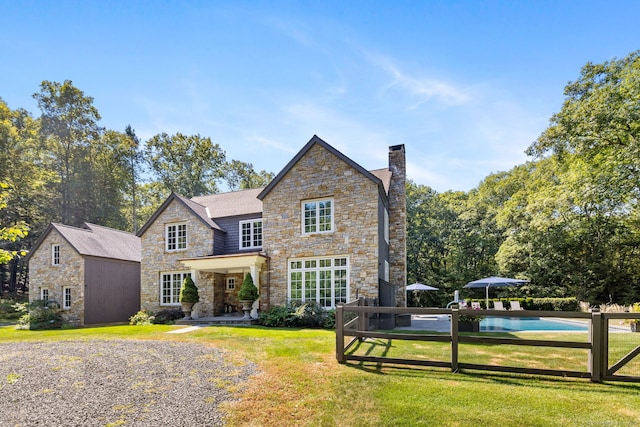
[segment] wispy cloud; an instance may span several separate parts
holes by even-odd
[[[469,91],[437,78],[429,77],[421,77],[413,76],[401,70],[400,66],[393,62],[390,58],[378,55],[368,55],[371,62],[380,68],[390,76],[391,80],[383,89],[384,92],[392,88],[398,88],[402,90],[410,97],[414,99],[409,108],[414,109],[428,102],[435,101],[446,106],[456,106],[463,105],[471,101],[471,96]]]
[[[282,142],[282,140],[277,140],[272,138],[268,138],[261,136],[247,136],[246,140],[253,143],[257,143],[264,150],[276,150],[283,153],[291,154],[295,154],[297,150],[293,147],[287,144]]]

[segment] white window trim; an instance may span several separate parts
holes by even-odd
[[[71,308],[72,302],[72,288],[68,286],[66,286],[62,288],[62,308],[67,310]],[[67,305],[67,300],[66,298],[67,294],[67,290],[69,293],[69,302]]]
[[[262,218],[258,219],[254,219],[241,221],[239,223],[239,249],[261,249],[263,245],[257,246],[253,246],[254,238],[254,224],[259,223],[261,224],[261,233],[263,232],[263,222]],[[243,247],[243,224],[247,224],[249,223],[251,224],[250,237],[250,241],[251,245]],[[261,242],[263,241],[263,237],[261,234],[260,238]]]
[[[47,288],[41,288],[40,291],[40,299],[48,301],[50,297],[49,289]],[[45,296],[45,292],[46,294],[46,299]]]
[[[330,270],[333,272],[337,270],[346,270],[346,294],[345,299],[348,304],[350,301],[350,260],[349,256],[343,255],[336,255],[334,256],[313,257],[303,258],[293,258],[287,260],[287,297],[288,301],[294,300],[291,297],[291,273],[294,271],[299,271],[303,273],[302,283],[302,299],[295,299],[306,303],[304,279],[304,273],[307,271],[311,271]],[[335,274],[332,274],[331,286],[332,294],[331,305],[324,307],[327,310],[335,308],[336,304],[335,289]],[[319,267],[320,260],[328,260],[326,259],[332,260],[332,267]],[[316,261],[316,267],[308,269],[304,267],[305,261]],[[335,259],[346,259],[346,266],[334,266]],[[303,268],[301,269],[292,269],[290,265],[294,262],[302,262]],[[317,291],[315,302],[320,304],[320,293]],[[318,283],[320,279],[320,275],[316,274],[316,283]],[[317,285],[315,289],[319,289],[319,285]]]
[[[195,275],[193,271],[189,270],[190,271],[164,271],[160,272],[159,279],[159,306],[180,306],[179,297],[179,291],[180,287],[179,285],[177,289],[178,294],[173,294],[173,291],[175,288],[172,283],[170,290],[170,299],[176,302],[171,302],[167,303],[163,302],[163,276],[168,275],[172,276],[173,280],[173,275],[177,274],[181,274],[180,284],[181,285],[184,280],[185,276],[189,274],[195,283]]]
[[[58,244],[53,244],[51,247],[51,265],[56,266],[60,265],[60,245]]]
[[[165,224],[165,252],[174,252],[183,251],[187,250],[188,246],[188,229],[187,222],[178,222]],[[183,225],[185,226],[185,247],[183,248],[178,247],[178,227]],[[169,227],[176,227],[176,241],[175,243],[176,247],[172,249],[169,248]]]
[[[234,277],[227,277],[226,280],[226,290],[231,291],[236,289],[236,278]],[[230,283],[233,282],[234,287],[230,287]]]
[[[324,234],[333,233],[335,229],[334,219],[335,217],[335,203],[333,198],[320,198],[316,199],[310,199],[301,201],[301,234],[303,235]],[[331,215],[330,230],[320,231],[318,230],[319,226],[319,210],[320,209],[316,208],[316,231],[309,231],[309,232],[305,230],[305,204],[310,203],[315,203],[317,204],[321,202],[331,202]]]

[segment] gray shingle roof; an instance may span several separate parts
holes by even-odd
[[[192,201],[205,206],[208,210],[210,218],[219,218],[242,215],[260,213],[262,212],[262,201],[257,198],[263,188],[252,189],[214,194],[210,195],[193,197]]]
[[[178,194],[174,194],[176,198],[180,200],[195,214],[200,217],[202,221],[210,227],[216,229],[223,230],[212,218],[209,214],[207,210],[207,206],[197,202],[192,199],[188,199]]]
[[[56,223],[51,223],[52,227],[56,230],[82,255],[138,262],[141,262],[141,239],[130,233],[110,228],[88,223],[83,224],[85,228],[78,228]]]
[[[369,171],[370,173],[378,178],[382,181],[385,191],[385,192],[388,196],[389,192],[390,184],[391,184],[392,172],[388,169],[375,169],[377,170],[373,170]]]

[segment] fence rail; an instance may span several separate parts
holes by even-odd
[[[513,311],[495,310],[460,310],[456,307],[450,308],[405,308],[368,306],[363,298],[351,303],[338,306],[336,310],[336,358],[341,364],[350,361],[438,367],[448,368],[455,372],[461,369],[468,369],[528,374],[588,378],[595,382],[606,380],[616,380],[640,382],[640,376],[618,375],[618,371],[640,354],[640,344],[609,367],[609,321],[621,319],[640,319],[640,313],[602,313],[597,310],[589,313],[577,312],[537,311],[517,310]],[[486,345],[508,345],[559,348],[580,349],[588,351],[588,360],[584,371],[494,365],[460,362],[460,343],[466,343]],[[586,322],[588,326],[588,341],[557,340],[492,336],[484,333],[471,335],[459,334],[460,315],[469,316],[490,316],[494,317],[578,319]],[[358,355],[348,351],[355,345],[368,339],[416,341],[450,343],[450,361],[413,359],[408,358],[364,355]],[[435,333],[427,331],[403,331],[401,326],[394,328],[401,318],[411,316],[430,316],[447,315],[451,321],[448,333]],[[393,324],[389,329],[390,318]]]

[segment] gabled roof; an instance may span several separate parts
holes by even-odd
[[[56,230],[80,255],[113,259],[137,262],[141,262],[141,242],[140,238],[130,233],[110,228],[88,223],[84,223],[82,228],[74,227],[52,222],[35,244],[29,253],[29,257],[36,251],[46,237],[52,230]]]
[[[384,187],[385,192],[388,196],[389,192],[389,189],[391,184],[392,172],[388,169],[385,168],[381,169],[371,170],[370,173],[375,176],[381,180]]]
[[[191,200],[206,207],[211,218],[219,218],[242,215],[262,213],[262,201],[256,197],[264,188],[257,188],[209,195],[193,197]]]
[[[213,229],[224,231],[223,229],[210,218],[207,212],[207,207],[196,202],[174,193],[172,193],[138,232],[136,236],[142,236],[150,226],[166,208],[174,200],[182,204],[207,226]]]
[[[365,169],[349,158],[324,141],[315,134],[310,140],[271,182],[260,193],[257,197],[262,201],[265,197],[293,167],[315,144],[319,144],[325,149],[330,152],[343,161],[371,180],[379,186],[383,185],[381,179]]]

